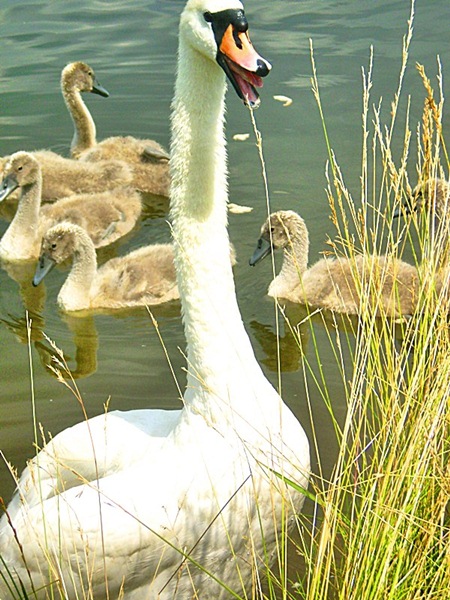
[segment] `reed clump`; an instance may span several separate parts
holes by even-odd
[[[331,218],[337,232],[331,243],[333,253],[353,258],[357,253],[385,254],[413,261],[417,268],[419,283],[416,312],[396,322],[384,315],[382,305],[377,303],[377,292],[383,282],[383,272],[355,274],[360,291],[360,318],[353,324],[354,339],[350,342],[351,366],[341,370],[348,411],[344,420],[334,419],[339,450],[331,476],[327,479],[313,475],[312,487],[317,499],[312,518],[304,519],[296,549],[306,566],[285,597],[313,600],[385,600],[442,599],[450,596],[450,462],[450,331],[449,327],[450,269],[449,215],[437,215],[433,200],[428,207],[397,220],[392,218],[394,211],[412,199],[414,186],[409,179],[417,180],[419,187],[434,178],[449,179],[449,162],[444,139],[442,77],[441,67],[438,59],[438,100],[422,65],[417,65],[417,73],[424,85],[423,117],[416,130],[417,156],[411,153],[410,100],[406,101],[406,120],[401,124],[399,107],[412,32],[414,4],[403,45],[403,60],[398,87],[390,107],[390,123],[383,123],[380,104],[371,108],[372,55],[367,73],[363,70],[363,138],[360,198],[353,200],[328,138],[312,44],[313,90],[320,110],[329,156],[327,189]],[[327,398],[325,374],[322,380],[316,380],[323,397]],[[326,404],[333,417],[332,403]]]

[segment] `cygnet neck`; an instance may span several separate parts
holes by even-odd
[[[295,228],[291,228],[288,243],[283,249],[283,262],[279,273],[270,284],[268,293],[272,296],[282,297],[287,295],[300,284],[302,276],[306,271],[308,267],[309,243],[309,235],[305,224],[302,219],[296,219]]]
[[[12,221],[0,242],[1,253],[6,257],[15,258],[30,258],[37,257],[39,253],[40,243],[40,228],[41,224],[39,215],[42,189],[42,176],[39,170],[35,178],[32,182],[22,185],[20,189],[20,196],[15,215]]]
[[[96,144],[96,129],[94,121],[90,112],[83,100],[81,93],[78,89],[70,87],[67,81],[63,79],[62,86],[62,94],[72,120],[74,127],[74,133],[71,145],[71,151],[72,157],[77,158],[82,152],[95,146]]]
[[[93,244],[87,233],[81,230],[76,236],[72,262],[72,268],[67,278],[60,291],[58,298],[60,303],[67,310],[78,310],[88,308],[90,304],[90,293],[97,270],[97,265],[95,249]]]

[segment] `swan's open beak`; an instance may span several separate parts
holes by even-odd
[[[19,187],[18,181],[14,175],[10,174],[4,178],[0,185],[0,202],[4,201],[11,193]]]
[[[271,64],[260,56],[255,50],[250,40],[248,32],[248,24],[244,12],[238,9],[232,9],[213,13],[205,13],[205,19],[211,22],[218,49],[216,59],[225,72],[240,98],[251,107],[257,107],[260,101],[256,88],[263,87],[262,77],[267,76],[271,69]]]
[[[47,274],[55,267],[56,263],[54,260],[48,257],[44,254],[41,254],[37,264],[35,273],[32,282],[33,286],[38,286]]]
[[[272,252],[272,246],[269,241],[261,237],[257,242],[257,246],[252,256],[249,261],[250,266],[254,266]]]

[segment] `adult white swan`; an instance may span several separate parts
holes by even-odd
[[[176,263],[188,348],[188,379],[182,411],[149,410],[110,414],[66,430],[44,449],[25,472],[8,511],[14,532],[4,516],[1,524],[0,554],[11,572],[19,574],[25,589],[30,590],[32,579],[37,598],[51,597],[147,599],[230,598],[231,590],[244,595],[257,581],[258,561],[276,549],[275,539],[291,514],[301,509],[304,496],[282,481],[283,475],[306,487],[309,468],[309,446],[303,429],[264,376],[254,356],[236,301],[226,224],[227,180],[223,128],[225,71],[239,94],[253,104],[258,100],[255,90],[270,66],[255,53],[249,41],[245,16],[239,0],[189,0],[181,17],[178,72],[173,109],[173,124],[171,212],[176,249]],[[10,598],[4,582],[0,581],[0,598]],[[91,458],[95,445],[96,462]]]

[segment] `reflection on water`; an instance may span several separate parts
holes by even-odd
[[[62,315],[63,320],[72,334],[73,345],[75,346],[75,356],[64,355],[70,374],[60,369],[62,377],[69,376],[74,379],[84,378],[95,373],[97,369],[97,353],[99,344],[98,333],[95,325],[95,321],[93,315],[79,316]],[[48,352],[47,359],[45,365],[53,375],[55,374],[54,369],[57,365],[59,354],[53,344],[49,344],[47,338],[47,344],[40,346],[43,353]]]
[[[359,319],[355,316],[342,315],[319,309],[311,309],[304,305],[287,302],[280,306],[280,315],[277,323],[262,323],[257,320],[251,320],[250,326],[256,341],[263,352],[263,357],[259,360],[272,372],[290,373],[302,370],[304,359],[309,360],[316,350],[316,337],[319,330],[323,337],[333,344],[337,335],[350,335],[353,339],[356,335]],[[324,350],[322,341],[321,353]],[[347,345],[343,346],[347,352]]]
[[[396,91],[402,39],[410,6],[402,0],[383,0],[371,4],[349,0],[259,0],[246,6],[254,41],[259,51],[275,65],[262,90],[262,106],[255,115],[262,133],[269,180],[272,212],[282,208],[300,211],[311,233],[311,257],[323,250],[328,235],[334,236],[324,189],[327,152],[317,107],[310,91],[309,37],[313,41],[329,137],[356,200],[360,189],[361,135],[361,66],[367,67],[371,43],[375,50],[373,102],[385,97],[384,111],[389,114],[391,98]],[[3,0],[0,9],[2,33],[2,61],[0,67],[0,157],[22,149],[48,148],[68,156],[73,127],[59,92],[59,77],[65,63],[86,59],[111,95],[107,100],[90,95],[86,100],[94,116],[99,139],[124,134],[153,138],[169,148],[169,117],[175,70],[178,18],[183,2],[150,0],[74,1],[57,2]],[[78,404],[48,370],[55,352],[44,333],[62,349],[79,384],[89,416],[102,412],[109,397],[111,408],[179,407],[177,387],[172,379],[166,357],[167,351],[180,387],[184,387],[184,339],[178,303],[153,308],[165,349],[145,309],[69,318],[58,312],[56,298],[68,268],[55,270],[44,286],[31,287],[30,264],[16,270],[6,264],[0,271],[0,367],[3,375],[0,402],[1,450],[20,470],[33,451],[26,310],[31,318],[33,380],[38,420],[53,434],[82,419]],[[272,382],[277,385],[277,347],[273,302],[266,297],[271,265],[262,265],[256,272],[247,265],[266,210],[259,162],[252,134],[246,142],[233,142],[232,134],[252,131],[248,113],[237,98],[228,94],[227,135],[229,140],[230,201],[253,207],[251,214],[229,216],[231,238],[236,248],[238,262],[234,270],[239,303],[257,355]],[[345,415],[342,374],[329,342],[338,336],[349,362],[355,322],[345,329],[342,322],[323,320],[324,316],[300,313],[288,313],[294,334],[281,318],[280,358],[283,375],[283,396],[311,434],[309,409],[305,401],[306,387],[311,402],[322,463],[331,467],[334,456],[333,433],[327,408],[302,361],[304,357],[314,375],[319,371],[319,358],[337,417]],[[434,74],[438,52],[446,67],[450,58],[450,4],[445,0],[428,3],[418,3],[410,62],[405,77],[405,96],[412,95],[410,118],[413,125],[420,120],[424,93],[414,65],[419,60]],[[125,241],[99,253],[99,263],[146,244],[169,241],[168,200],[145,196],[142,223]],[[4,233],[16,207],[9,201],[0,207],[0,236]],[[14,486],[4,466],[0,464],[0,494],[7,499]],[[272,97],[283,93],[294,100],[287,108]],[[410,178],[415,181],[415,166],[410,164]],[[406,115],[406,100],[399,111]]]
[[[19,287],[19,293],[25,310],[39,318],[44,309],[46,298],[45,288],[33,287],[32,282],[36,266],[36,261],[32,260],[28,261],[13,262],[1,260],[0,265],[7,274]]]
[[[304,360],[309,361],[311,357],[316,351],[322,356],[328,356],[323,341],[317,346],[317,334],[327,339],[329,344],[340,348],[343,353],[341,358],[349,367],[348,372],[351,372],[351,356],[361,323],[359,316],[335,313],[325,310],[311,308],[301,304],[287,302],[280,306],[280,316],[277,323],[263,323],[256,319],[250,321],[250,327],[254,337],[262,352],[260,360],[272,373],[286,373],[299,371],[303,368]],[[410,324],[414,326],[409,317],[406,316],[398,319],[386,319],[374,318],[372,326],[380,331],[387,330],[386,340],[391,340],[400,347],[409,334]],[[339,336],[339,343],[335,343]]]
[[[283,331],[279,331],[271,324],[263,324],[256,320],[252,320],[249,325],[254,336],[264,353],[265,357],[260,360],[269,370],[276,373],[280,370],[283,372],[293,372],[298,371],[301,367],[301,362],[306,352],[309,336],[308,326],[304,323],[299,323],[293,326],[287,322],[281,322],[280,327]]]
[[[45,322],[40,313],[28,311],[24,315],[17,316],[10,314],[0,318],[0,323],[6,327],[14,336],[17,342],[24,344],[30,344],[36,351],[42,365],[50,375],[56,376],[55,370],[60,354],[59,350],[51,340],[49,332],[45,332]],[[68,372],[61,371],[63,377],[67,375],[74,379],[86,377],[93,374],[97,369],[97,352],[99,343],[94,318],[90,315],[83,317],[72,317],[68,315],[63,315],[62,319],[66,324],[73,336],[72,340],[75,347],[75,357],[65,356],[68,367]]]

